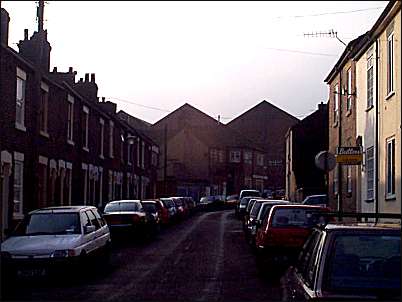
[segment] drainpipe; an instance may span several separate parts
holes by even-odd
[[[338,135],[339,139],[338,143],[338,147],[342,147],[342,103],[343,99],[342,86],[342,74],[343,68],[341,68],[339,72],[339,92],[338,90],[339,96],[339,120]],[[342,191],[342,165],[338,163],[338,209],[339,215],[337,220],[342,221],[343,204]]]
[[[375,169],[375,210],[376,216],[375,220],[376,224],[378,222],[378,218],[377,214],[379,213],[378,195],[379,181],[379,162],[378,158],[379,154],[379,141],[378,143],[379,135],[379,122],[379,117],[378,119],[379,111],[379,82],[378,59],[379,61],[378,50],[379,46],[378,39],[376,39],[375,55],[376,57],[375,63],[376,71],[376,93],[375,116]]]

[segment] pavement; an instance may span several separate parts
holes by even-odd
[[[280,301],[281,295],[279,279],[265,278],[258,273],[254,257],[245,240],[240,221],[234,217],[234,210],[198,213],[182,222],[161,231],[157,238],[150,240],[114,240],[111,260],[108,266],[101,264],[80,269],[68,276],[61,274],[45,280],[29,280],[5,285],[2,279],[1,300],[71,301]]]

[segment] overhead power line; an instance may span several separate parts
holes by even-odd
[[[295,50],[288,49],[272,48],[266,48],[266,49],[279,51],[288,52],[304,54],[313,55],[323,56],[332,57],[337,57],[339,56],[334,54],[330,54],[320,53],[310,52]]]
[[[118,101],[130,104],[135,105],[146,108],[156,110],[170,113],[171,112],[173,111],[169,110],[168,110],[151,106],[149,106],[133,102],[133,101],[126,100],[119,98],[112,97],[108,97],[108,99],[118,100]]]
[[[368,8],[355,10],[345,11],[332,12],[322,13],[313,14],[305,15],[284,16],[275,17],[277,18],[275,19],[286,18],[295,18],[314,17],[323,16],[327,15],[346,14],[359,12],[373,10],[383,9],[383,7],[371,7],[373,8]]]

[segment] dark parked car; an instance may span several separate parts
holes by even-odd
[[[318,301],[340,300],[349,301],[389,300],[401,301],[401,224],[380,225],[366,224],[346,224],[340,225],[330,224],[322,228],[316,228],[305,244],[296,265],[289,268],[281,280],[284,301]]]
[[[125,233],[127,232],[134,233],[141,236],[148,236],[148,221],[146,213],[143,208],[140,200],[119,200],[117,201],[112,201],[106,204],[103,215],[107,223],[112,234]]]
[[[177,209],[175,205],[175,204],[171,198],[160,198],[160,200],[166,210],[163,210],[162,221],[164,225],[170,224],[174,223],[177,219]]]
[[[306,240],[311,233],[313,228],[323,217],[318,214],[329,211],[326,207],[302,205],[290,204],[292,205],[274,205],[266,219],[264,220],[263,225],[258,231],[256,236],[257,258],[257,262],[260,269],[264,269],[266,262],[271,266],[281,266],[291,264],[295,261]]]
[[[240,201],[238,205],[236,206],[235,210],[235,214],[238,219],[242,220],[244,217],[246,211],[247,205],[248,207],[249,202],[251,199],[255,199],[257,197],[243,197]]]
[[[150,233],[150,234],[155,236],[160,230],[160,218],[158,210],[158,205],[157,201],[151,200],[142,200],[141,203],[146,214],[147,214],[148,226]]]
[[[306,197],[302,203],[302,204],[309,205],[317,205],[325,207],[328,205],[328,200],[327,195],[323,195],[311,195]]]

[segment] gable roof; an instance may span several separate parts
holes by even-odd
[[[265,100],[264,100],[262,101],[253,107],[249,109],[243,113],[232,120],[229,123],[225,124],[229,126],[231,125],[236,121],[241,118],[242,118],[253,111],[257,110],[261,108],[263,110],[272,109],[290,118],[290,119],[294,119],[294,121],[298,123],[299,119],[280,108]]]
[[[212,123],[217,123],[217,120],[216,120],[207,114],[187,103],[186,103],[181,106],[164,117],[152,125],[152,127],[156,127],[160,125],[161,123],[173,118],[178,114],[181,112],[185,112],[185,111],[193,113],[205,119],[206,122],[209,123],[214,122]]]

